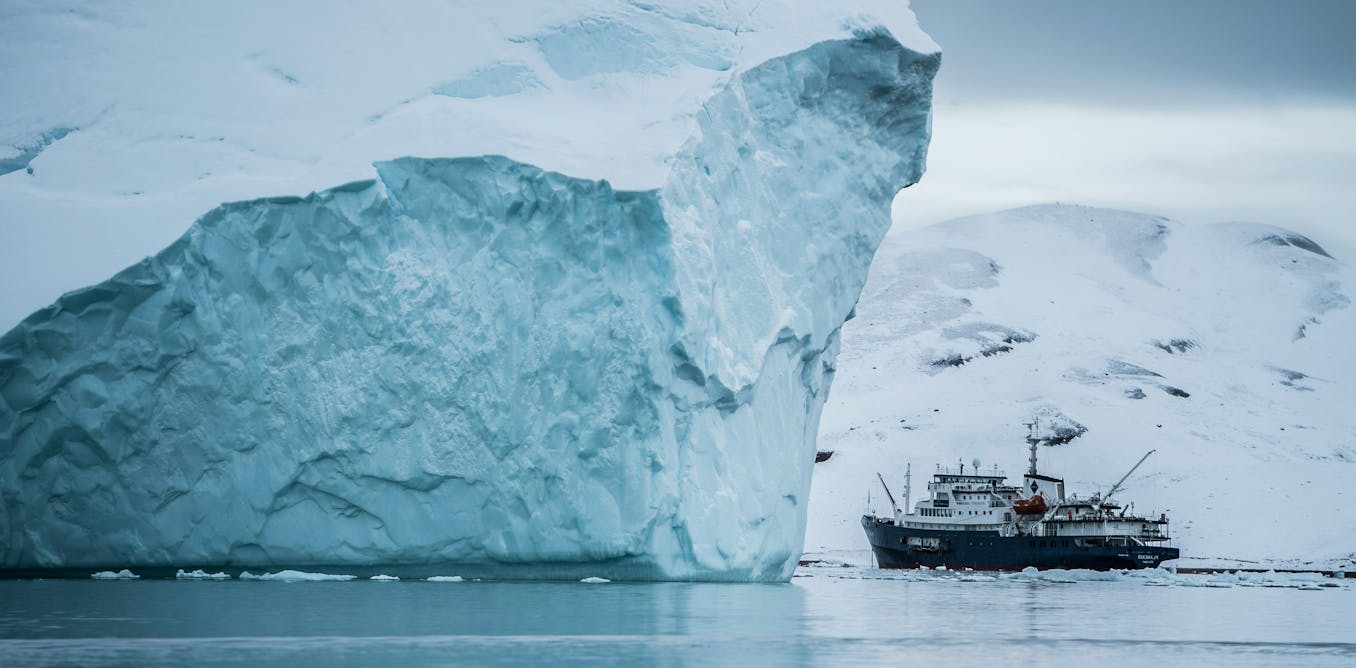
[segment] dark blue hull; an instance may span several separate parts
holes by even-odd
[[[993,531],[930,530],[902,528],[870,516],[863,516],[862,524],[881,568],[945,567],[984,570],[1018,570],[1028,567],[1043,569],[1082,569],[1101,570],[1150,568],[1180,556],[1177,548],[1143,545],[1105,546],[1087,545],[1075,538],[1045,538],[1026,536],[1004,537]]]

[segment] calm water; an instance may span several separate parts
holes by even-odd
[[[995,578],[962,574],[889,573],[867,569],[809,568],[787,585],[464,582],[313,582],[93,581],[0,581],[0,665],[57,664],[256,664],[655,665],[858,665],[929,661],[938,665],[1123,665],[1356,665],[1356,591],[1351,580],[1314,590],[1209,581],[1206,576],[1177,576],[1151,587],[1141,577],[1127,581],[1067,581],[1079,575]]]

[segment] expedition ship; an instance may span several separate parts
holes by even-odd
[[[1149,455],[1149,451],[1106,495],[1094,494],[1085,499],[1065,494],[1064,480],[1038,473],[1036,448],[1044,440],[1036,437],[1033,422],[1029,426],[1030,466],[1021,487],[1010,485],[996,467],[988,474],[980,471],[977,460],[968,474],[963,463],[955,470],[939,468],[928,484],[929,497],[918,502],[912,512],[901,512],[887,486],[894,517],[863,516],[861,522],[881,568],[951,567],[990,570],[1018,570],[1026,567],[1101,570],[1150,568],[1179,557],[1179,549],[1169,546],[1168,520],[1164,514],[1155,519],[1130,514],[1129,508],[1111,502],[1111,497]],[[905,507],[910,496],[906,485]]]

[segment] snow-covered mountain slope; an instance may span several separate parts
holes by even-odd
[[[1145,512],[1168,512],[1184,566],[1211,560],[1350,565],[1356,550],[1356,486],[1356,311],[1349,302],[1356,280],[1350,267],[1331,257],[1316,242],[1276,227],[1253,224],[1186,225],[1147,214],[1048,204],[970,218],[890,235],[879,251],[854,319],[844,325],[837,378],[823,417],[819,448],[836,453],[815,468],[806,553],[854,552],[864,560],[866,542],[857,523],[869,489],[880,510],[888,508],[874,474],[883,473],[897,495],[902,491],[906,463],[912,463],[915,502],[936,465],[979,460],[1016,476],[1025,469],[1024,423],[1034,415],[1062,415],[1088,428],[1085,434],[1061,446],[1041,448],[1042,470],[1068,478],[1074,491],[1106,490],[1150,448],[1157,449],[1117,496]]]
[[[878,24],[913,51],[929,53],[938,49],[918,27],[905,2],[886,0],[825,3],[796,0],[588,0],[583,2],[411,0],[397,4],[322,0],[171,3],[151,1],[15,0],[0,3],[0,87],[6,102],[0,114],[0,250],[0,329],[6,329],[66,291],[97,282],[174,241],[191,221],[222,202],[303,194],[374,176],[371,163],[403,156],[444,157],[496,154],[579,178],[608,179],[617,189],[651,189],[663,184],[672,157],[693,132],[701,105],[737,71]]]
[[[456,113],[434,118],[443,130],[474,128],[475,142],[437,147],[449,152],[503,150],[542,164],[490,155],[379,161],[371,178],[301,197],[269,197],[217,206],[162,251],[91,287],[65,294],[0,338],[0,568],[375,566],[513,577],[788,580],[801,553],[817,426],[838,350],[838,334],[860,294],[897,192],[921,178],[930,135],[931,83],[940,55],[902,45],[887,26],[917,32],[898,6],[879,23],[842,7],[773,3],[747,9],[789,11],[750,32],[639,4],[583,8],[563,19],[557,6],[508,2],[489,17],[470,10],[465,33],[517,26],[489,38],[491,56],[511,52],[536,64],[516,69],[503,61],[455,80]],[[571,124],[592,115],[635,144],[592,144],[590,131]],[[699,80],[711,89],[689,107],[664,86]],[[740,61],[814,36],[824,38],[749,65]],[[390,155],[411,147],[394,140],[369,146]],[[152,107],[167,91],[152,88],[141,97]],[[508,86],[531,74],[542,86]],[[510,20],[548,21],[529,31]],[[43,157],[74,135],[48,141]],[[693,3],[687,12],[724,4]]]

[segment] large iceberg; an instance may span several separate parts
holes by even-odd
[[[176,243],[98,285],[68,293],[0,339],[0,568],[194,567],[271,569],[308,566],[384,566],[383,572],[442,572],[449,564],[465,575],[566,578],[788,580],[800,554],[819,416],[833,375],[839,329],[854,307],[898,190],[921,178],[929,137],[931,79],[940,61],[935,49],[905,47],[885,23],[859,18],[836,24],[839,35],[746,67],[701,44],[662,55],[725,74],[690,116],[689,136],[670,153],[656,188],[626,190],[495,155],[378,161],[375,178],[300,197],[276,197],[222,205],[201,218]],[[442,93],[472,99],[534,88],[531,72],[504,66],[467,78]],[[562,78],[609,76],[550,33],[537,41]],[[648,53],[652,46],[612,23],[580,20],[578,29],[614,48]]]

